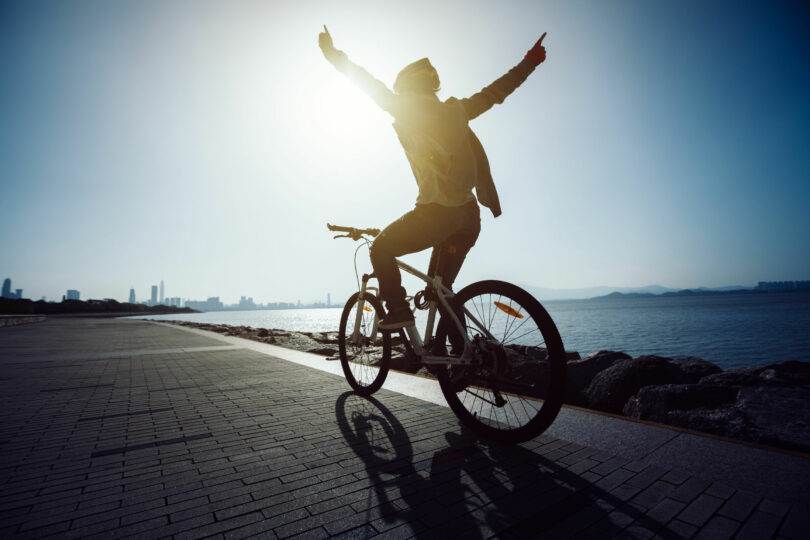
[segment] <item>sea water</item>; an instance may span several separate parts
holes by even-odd
[[[611,298],[542,302],[559,329],[566,350],[579,352],[582,356],[601,349],[623,351],[631,355],[654,354],[671,357],[697,356],[726,369],[795,360],[810,361],[810,292],[799,293],[731,294],[703,296],[662,296],[635,298]],[[161,320],[183,320],[195,322],[310,332],[337,331],[342,308],[228,311],[140,317]],[[417,322],[421,322],[420,331],[424,328],[424,311],[417,311]]]

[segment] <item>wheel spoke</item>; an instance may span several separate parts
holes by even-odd
[[[380,312],[377,299],[373,295],[365,294],[363,311],[358,314],[359,302],[357,295],[353,296],[345,308],[341,318],[339,333],[339,343],[342,368],[350,385],[358,392],[366,394],[372,393],[379,388],[387,375],[390,352],[390,337],[383,336],[379,343],[372,334],[376,314]]]
[[[564,371],[564,359],[558,333],[552,322],[539,303],[523,290],[503,282],[490,281],[474,284],[457,293],[459,301],[469,314],[465,325],[469,338],[474,338],[472,364],[451,370],[453,377],[443,374],[440,378],[443,390],[451,406],[463,422],[489,436],[515,441],[531,438],[544,430],[556,415],[561,404],[561,393],[550,391],[563,382],[555,382],[555,376],[561,378]],[[503,351],[509,343],[516,346],[543,348],[546,359],[541,362],[528,350]]]
[[[539,343],[540,344],[544,344],[545,342],[542,338],[542,333],[540,333],[538,329],[534,328],[536,329],[531,329],[522,334],[513,340],[512,343],[519,344],[520,339],[526,336],[534,333],[538,333],[541,339]],[[504,344],[508,344],[510,343],[504,342]]]

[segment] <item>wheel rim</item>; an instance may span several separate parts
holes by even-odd
[[[483,428],[500,432],[523,430],[542,414],[547,399],[551,395],[552,368],[548,353],[550,336],[544,336],[536,309],[504,293],[482,293],[465,300],[464,307],[475,320],[466,317],[465,325],[469,339],[477,342],[475,348],[479,353],[476,368],[451,369],[450,381],[459,403],[470,417]],[[502,346],[493,347],[495,341]]]
[[[369,302],[365,302],[363,311],[357,333],[355,334],[354,329],[358,304],[356,302],[348,316],[346,327],[345,349],[348,369],[357,384],[362,387],[372,386],[379,374],[379,366],[383,357],[383,346],[381,333],[377,332],[374,340],[370,339],[374,325],[376,310]]]

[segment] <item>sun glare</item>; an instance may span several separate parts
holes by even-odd
[[[377,138],[381,130],[389,125],[391,120],[371,99],[349,81],[339,76],[329,78],[327,83],[319,88],[315,101],[316,105],[313,112],[315,116],[313,124],[319,131],[318,136],[333,143],[338,142],[350,145],[372,141]]]

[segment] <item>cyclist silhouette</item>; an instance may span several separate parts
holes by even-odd
[[[418,186],[418,195],[414,208],[389,225],[377,236],[370,249],[370,257],[388,313],[379,325],[379,329],[390,330],[414,325],[414,318],[408,304],[395,258],[433,247],[428,275],[441,276],[444,286],[451,287],[467,254],[475,243],[480,232],[480,217],[477,199],[497,217],[501,211],[487,158],[481,143],[469,127],[468,122],[506,99],[545,59],[544,33],[521,61],[504,75],[479,92],[465,99],[450,98],[443,102],[438,99],[439,76],[427,57],[406,66],[397,76],[392,91],[361,67],[350,61],[345,53],[334,47],[332,38],[325,25],[319,36],[319,46],[328,61],[357,85],[394,118],[393,126],[404,149]]]

